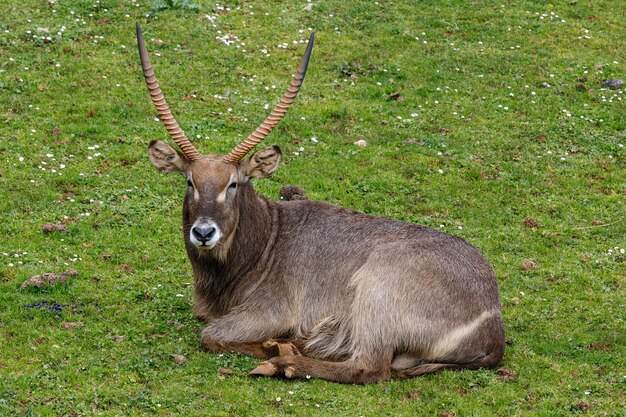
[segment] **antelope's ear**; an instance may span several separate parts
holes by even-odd
[[[167,173],[174,172],[186,172],[189,165],[189,162],[185,156],[167,144],[161,141],[152,141],[149,146],[148,151],[150,160],[155,167],[159,170]]]
[[[265,178],[277,169],[282,155],[280,148],[274,145],[258,151],[249,158],[241,162],[239,168],[240,175],[244,177]]]

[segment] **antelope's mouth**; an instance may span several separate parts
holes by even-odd
[[[198,244],[193,243],[195,244],[197,248],[204,250],[209,250],[214,248],[217,244],[217,241],[215,244],[211,243],[206,242]]]

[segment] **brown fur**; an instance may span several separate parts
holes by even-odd
[[[492,268],[479,251],[462,239],[418,225],[369,216],[343,208],[306,200],[274,202],[257,195],[249,181],[250,177],[263,178],[277,168],[281,154],[277,146],[264,149],[236,165],[223,162],[220,155],[209,155],[191,163],[162,141],[150,144],[151,161],[161,171],[178,171],[193,181],[183,204],[183,230],[186,248],[195,276],[195,315],[208,323],[201,337],[202,346],[211,351],[231,350],[271,358],[252,371],[252,375],[320,378],[343,383],[367,383],[390,378],[392,368],[403,375],[412,376],[444,369],[493,368],[501,359],[504,351],[504,336],[497,285]],[[196,246],[189,237],[192,227],[202,221],[215,226],[222,235],[216,246],[210,249]],[[274,339],[295,342],[282,349],[267,350],[262,343]],[[238,183],[235,189],[228,188],[234,177]]]

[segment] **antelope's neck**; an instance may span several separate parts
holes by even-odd
[[[274,242],[277,231],[277,216],[275,204],[256,194],[251,185],[246,184],[239,207],[239,219],[228,254],[226,262],[230,267],[235,269],[238,275],[242,275],[252,269],[257,269],[262,264]]]

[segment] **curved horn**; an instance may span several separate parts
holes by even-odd
[[[164,125],[168,133],[174,141],[180,148],[189,161],[192,161],[201,158],[201,156],[179,126],[172,114],[161,90],[157,79],[150,63],[148,54],[139,24],[137,22],[136,26],[137,40],[142,68],[145,80],[152,100],[157,110],[160,120]]]
[[[312,49],[314,40],[314,33],[312,33],[309,40],[305,53],[287,90],[271,113],[258,128],[243,141],[232,150],[223,159],[225,162],[236,163],[267,136],[285,115],[287,111],[293,102],[302,84],[306,72]]]

